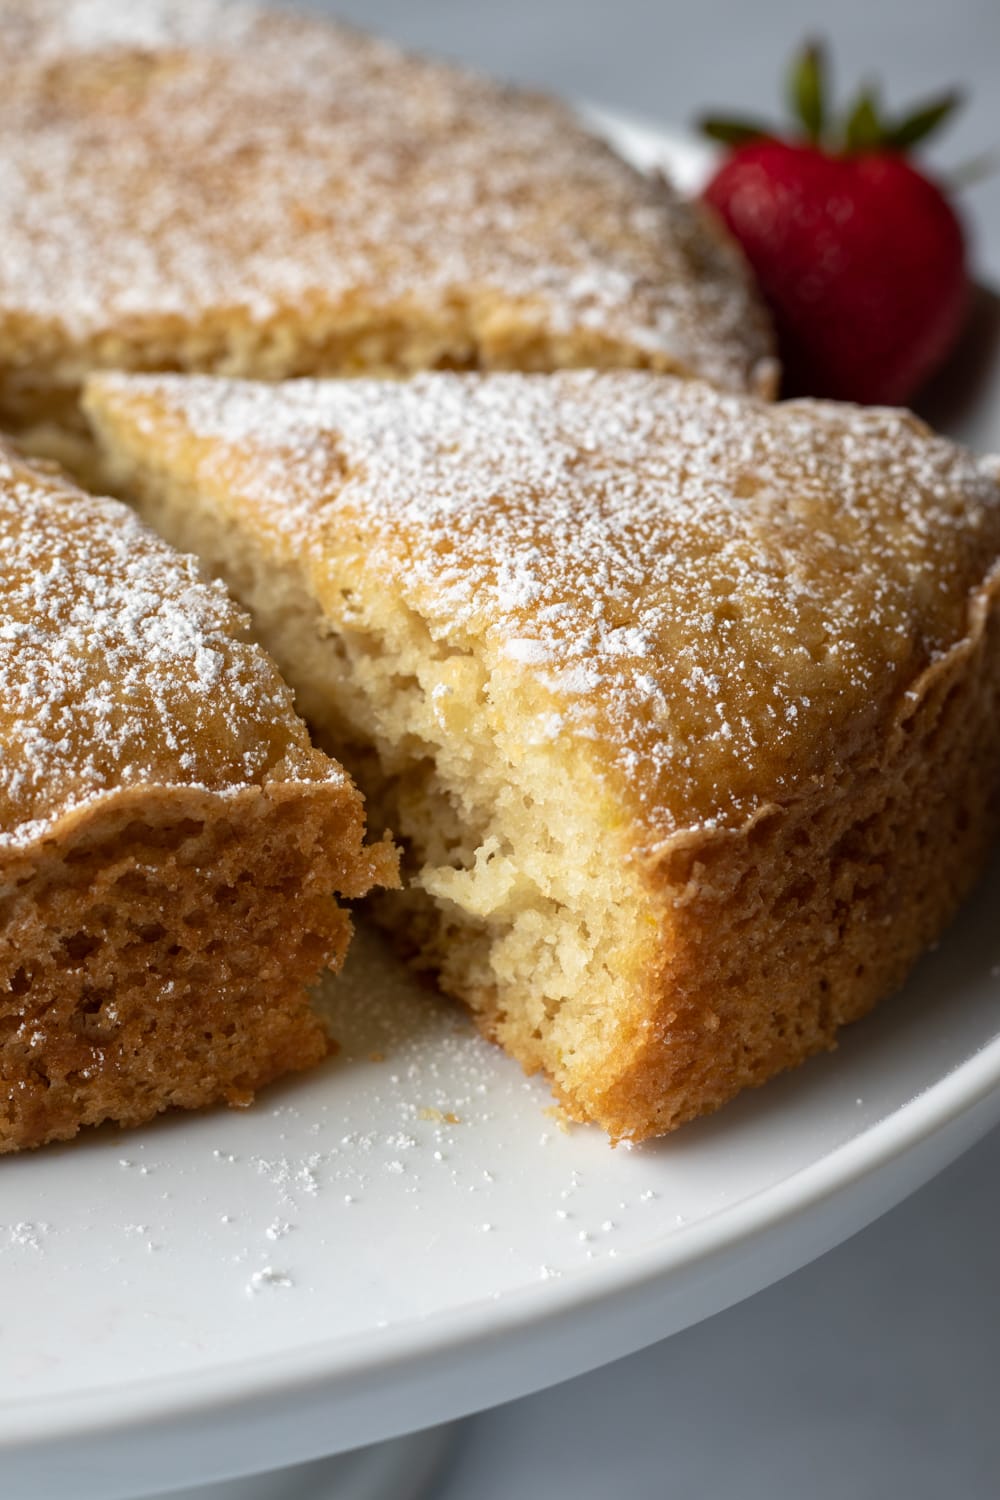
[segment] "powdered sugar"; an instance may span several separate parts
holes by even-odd
[[[560,754],[577,742],[641,803],[653,837],[684,822],[733,824],[847,753],[876,713],[885,725],[921,670],[967,631],[969,601],[1000,552],[1000,493],[989,461],[979,462],[901,413],[802,402],[772,407],[652,374],[575,372],[549,376],[423,376],[405,384],[301,382],[281,388],[198,379],[107,377],[95,403],[147,432],[150,463],[175,421],[212,443],[197,474],[204,488],[235,483],[264,527],[278,526],[302,560],[304,583],[322,600],[362,578],[373,592],[391,589],[422,617],[435,641],[483,653],[498,693],[516,672],[525,722],[560,723]]]
[[[194,560],[174,554],[121,505],[84,496],[0,452],[0,710],[4,751],[0,764],[0,845],[19,845],[44,836],[55,819],[120,789],[190,785],[228,794],[259,781],[291,743],[307,743],[304,730],[292,716],[291,695],[266,657],[245,639],[245,622],[220,585],[202,582]]]
[[[449,358],[475,359],[477,342],[503,365],[510,336],[530,350],[532,337],[574,338],[584,332],[623,345],[632,358],[679,364],[729,387],[745,387],[770,344],[738,258],[667,187],[637,174],[584,132],[567,109],[448,68],[405,57],[391,46],[340,28],[214,0],[65,0],[6,0],[0,9],[6,41],[0,198],[5,250],[0,266],[0,342],[6,318],[19,320],[8,362],[48,366],[53,330],[71,345],[112,336],[116,344],[87,354],[99,364],[162,359],[168,365],[177,338],[201,319],[196,346],[182,356],[201,368],[234,368],[223,324],[256,348],[262,375],[336,365],[335,336],[376,323],[427,325]],[[279,323],[301,319],[299,353],[290,353]]]

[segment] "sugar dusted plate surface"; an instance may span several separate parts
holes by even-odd
[[[409,980],[372,933],[360,932],[343,978],[325,992],[340,1054],[317,1073],[270,1090],[251,1111],[171,1118],[138,1133],[96,1132],[75,1143],[0,1164],[0,1454],[7,1494],[66,1494],[107,1500],[257,1469],[344,1448],[500,1401],[626,1353],[748,1294],[836,1243],[906,1194],[1000,1118],[1000,934],[995,923],[999,867],[901,994],[847,1035],[840,1049],[666,1141],[614,1152],[596,1131],[560,1128],[546,1090],[473,1034],[464,1016]],[[935,417],[974,447],[1000,449],[1000,377],[994,300],[985,298],[971,343],[931,398]],[[704,159],[688,143],[601,116],[626,151],[695,181]]]

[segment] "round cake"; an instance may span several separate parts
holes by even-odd
[[[0,213],[5,227],[0,277],[0,423],[25,429],[46,423],[74,426],[79,385],[94,368],[204,371],[271,379],[310,374],[403,373],[428,367],[549,369],[566,366],[639,366],[700,376],[723,388],[769,392],[775,379],[769,327],[740,254],[718,226],[659,177],[635,172],[559,103],[401,52],[390,44],[324,21],[211,0],[0,0],[5,56],[0,116]]]

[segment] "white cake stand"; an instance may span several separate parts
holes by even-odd
[[[560,1129],[544,1089],[479,1039],[456,1011],[414,986],[373,935],[362,932],[328,1001],[342,1053],[323,1070],[270,1091],[251,1111],[174,1118],[135,1134],[96,1132],[76,1144],[6,1161],[0,1169],[0,1472],[5,1500],[124,1500],[201,1484],[203,1500],[412,1500],[433,1472],[446,1437],[426,1429],[585,1371],[649,1344],[745,1297],[835,1245],[910,1193],[1000,1120],[1000,870],[996,870],[900,995],[848,1032],[840,1049],[659,1144],[613,1151],[597,1131]],[[1000,447],[997,364],[981,326],[959,375],[975,386],[949,410],[955,383],[937,392],[951,428],[975,445]],[[634,157],[696,175],[702,157],[671,136],[602,120]],[[268,1472],[334,1454],[343,1457],[279,1475]]]

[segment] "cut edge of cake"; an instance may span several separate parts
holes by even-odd
[[[192,565],[146,531],[124,505],[88,496],[2,445],[5,625],[0,650],[4,755],[0,841],[0,1153],[72,1138],[84,1125],[143,1123],[167,1108],[249,1103],[256,1089],[327,1056],[330,1041],[308,991],[326,968],[340,968],[352,932],[349,912],[337,902],[397,881],[398,854],[388,841],[366,845],[362,797],[342,768],[313,746],[270,659],[245,640],[245,616],[218,588],[199,584]],[[199,660],[218,701],[203,713],[198,708]]]
[[[524,724],[545,720],[545,694],[531,702],[532,682],[463,630],[444,631],[358,565],[349,580],[331,552],[326,569],[309,542],[298,553],[277,527],[253,531],[225,469],[196,444],[186,453],[181,392],[169,433],[143,402],[151,387],[113,379],[92,381],[86,407],[121,482],[154,526],[226,577],[294,685],[302,713],[355,771],[375,810],[408,847],[408,890],[386,902],[385,923],[447,990],[471,1006],[481,1026],[531,1071],[543,1070],[570,1117],[598,1123],[615,1139],[640,1139],[666,1132],[834,1043],[837,1031],[899,985],[921,951],[941,933],[984,862],[996,827],[1000,754],[1000,572],[994,565],[969,592],[960,634],[909,682],[879,730],[846,744],[842,762],[761,804],[735,826],[689,826],[655,840],[580,754],[524,740]]]

